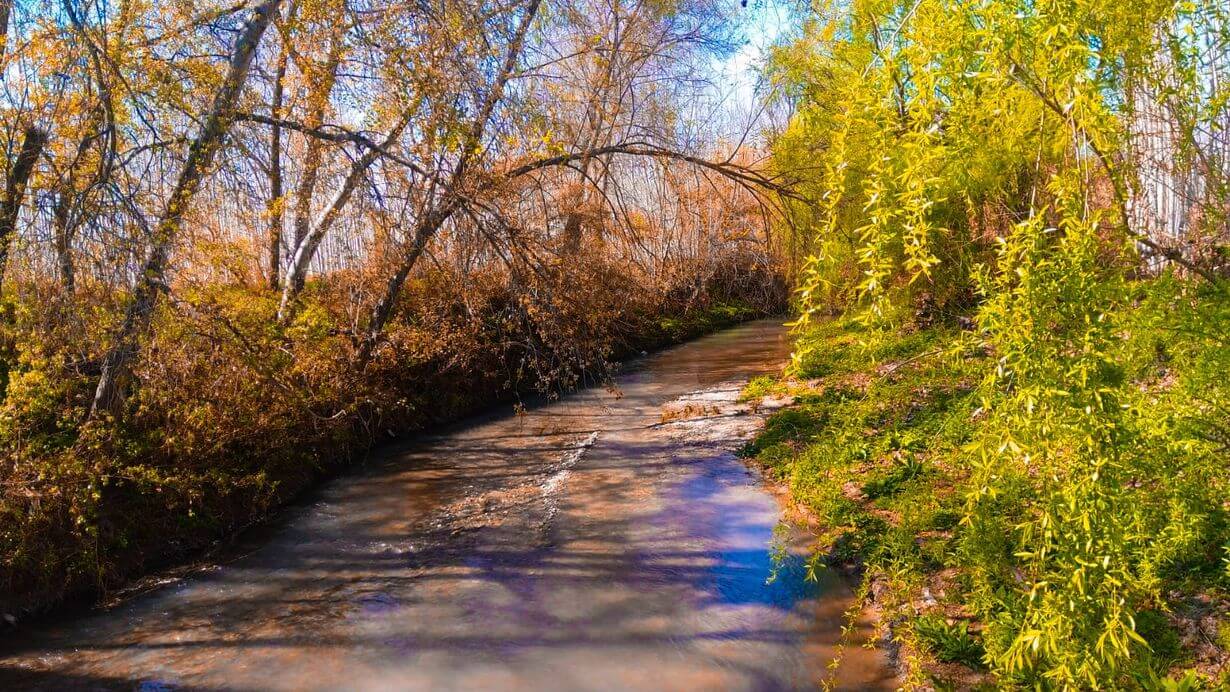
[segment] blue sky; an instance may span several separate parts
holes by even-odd
[[[787,28],[790,20],[787,10],[782,4],[773,0],[756,0],[740,11],[744,17],[743,32],[747,40],[741,48],[727,59],[717,62],[717,70],[739,94],[744,102],[750,102],[760,66],[766,51]]]
[[[748,7],[739,9],[741,24],[740,29],[745,39],[743,45],[732,54],[724,58],[714,60],[713,65],[716,99],[722,102],[722,109],[738,125],[746,123],[748,115],[753,112],[759,101],[756,92],[760,71],[769,47],[786,34],[791,28],[790,0],[749,0]]]

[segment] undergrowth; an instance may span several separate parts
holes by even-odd
[[[994,386],[999,355],[965,319],[891,332],[869,329],[856,319],[813,321],[799,336],[795,361],[780,379],[754,381],[745,395],[791,394],[795,404],[773,415],[762,433],[742,450],[787,484],[794,500],[818,518],[817,561],[861,573],[881,623],[907,649],[905,679],[913,685],[966,688],[984,686],[1064,687],[1038,674],[1046,668],[1015,658],[1028,621],[1058,606],[1044,601],[1032,552],[1038,544],[1032,528],[1063,486],[1054,479],[1007,465],[985,466],[988,445],[1002,445],[1003,392]],[[1219,421],[1206,415],[1230,396],[1230,384],[1213,372],[1230,351],[1201,327],[1225,324],[1219,302],[1171,279],[1136,284],[1134,303],[1111,347],[1115,361],[1123,364],[1120,433],[1133,441],[1118,454],[1127,472],[1114,477],[1122,499],[1084,507],[1076,496],[1064,501],[1066,518],[1090,512],[1091,541],[1114,540],[1124,575],[1131,580],[1114,612],[1124,623],[1126,656],[1096,687],[1163,689],[1210,689],[1230,684],[1230,586],[1225,559],[1230,490]],[[1115,645],[1098,629],[1083,631],[1069,624],[1067,649],[1080,651]],[[1046,580],[1092,579],[1072,570],[1076,563],[1051,563]],[[1105,604],[1071,602],[1084,616],[1103,617]]]

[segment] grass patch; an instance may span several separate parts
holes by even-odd
[[[658,320],[659,340],[665,343],[674,343],[683,341],[762,316],[764,312],[748,304],[728,302],[721,302]]]

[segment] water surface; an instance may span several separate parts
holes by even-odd
[[[0,688],[276,689],[753,690],[814,688],[826,674],[852,594],[840,580],[806,583],[799,565],[804,532],[779,529],[776,541],[787,548],[784,560],[773,561],[774,530],[783,514],[778,501],[730,451],[755,427],[755,417],[734,415],[732,400],[746,378],[779,368],[790,350],[783,328],[772,322],[756,322],[642,359],[613,388],[584,391],[519,415],[504,410],[383,451],[360,471],[330,483],[274,523],[246,535],[236,556],[127,599],[109,610],[19,629],[0,644]],[[891,689],[896,686],[881,656],[853,645],[836,675],[842,689]]]

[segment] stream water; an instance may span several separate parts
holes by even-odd
[[[276,521],[247,534],[227,559],[157,583],[105,610],[19,628],[0,643],[0,689],[298,689],[735,690],[811,689],[827,676],[852,594],[837,577],[807,582],[801,567],[806,532],[782,521],[783,509],[772,492],[730,452],[755,430],[762,415],[735,400],[747,378],[779,368],[790,350],[783,328],[757,321],[632,362],[614,388],[586,390],[517,415],[506,409],[381,451],[362,469],[327,484]],[[893,689],[897,684],[881,654],[859,647],[865,631],[845,651],[835,675],[838,689]]]

